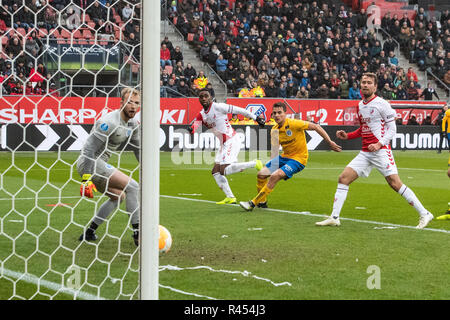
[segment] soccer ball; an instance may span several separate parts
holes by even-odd
[[[170,233],[164,226],[160,225],[159,226],[159,253],[166,253],[170,250],[172,243],[172,237]]]

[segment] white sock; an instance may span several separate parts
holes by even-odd
[[[343,205],[346,199],[348,193],[349,187],[348,185],[338,183],[338,184],[334,199],[333,210],[331,216],[334,218],[339,218]]]
[[[221,190],[225,193],[226,197],[230,198],[234,198],[234,196],[229,185],[227,178],[219,173],[214,173],[213,176],[217,184]]]
[[[427,214],[428,212],[423,206],[412,190],[407,187],[407,186],[403,184],[399,190],[398,192],[408,203],[414,207],[421,217]]]
[[[233,173],[241,172],[246,169],[250,168],[255,167],[256,163],[256,161],[249,161],[251,162],[233,163],[229,165],[225,168],[224,173],[226,175],[235,174]]]

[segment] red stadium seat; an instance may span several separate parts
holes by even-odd
[[[43,28],[41,28],[37,31],[39,32],[39,37],[41,38],[45,38],[48,34],[48,33],[47,29]]]
[[[58,30],[56,29],[51,29],[49,33],[49,35],[51,35],[57,39],[58,39],[62,38]]]
[[[26,30],[23,28],[19,28],[21,27],[17,28],[17,32],[23,36],[26,36]]]
[[[166,70],[169,75],[172,74],[173,68],[172,66],[167,65],[164,69]]]
[[[92,39],[93,37],[93,36],[90,30],[88,29],[84,29],[82,33],[82,38],[87,39]]]
[[[194,37],[194,33],[188,33],[187,37],[187,41],[189,42],[193,41]]]
[[[70,32],[67,30],[63,28],[62,29],[60,34],[62,38],[69,39],[71,38],[71,32]]]
[[[74,39],[78,39],[83,38],[81,31],[79,29],[74,31],[73,30],[73,35]]]
[[[177,23],[177,19],[179,18],[175,16],[174,18],[173,16],[173,24],[176,25]]]

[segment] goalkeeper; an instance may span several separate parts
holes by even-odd
[[[103,223],[113,211],[117,209],[122,201],[126,198],[126,210],[131,216],[131,223],[133,230],[133,239],[137,246],[139,242],[139,203],[138,198],[139,184],[133,179],[108,163],[112,153],[117,152],[123,143],[127,143],[134,147],[134,153],[139,162],[139,149],[140,145],[139,130],[139,121],[134,118],[140,106],[140,92],[132,88],[124,88],[121,93],[121,101],[120,108],[103,116],[95,123],[76,163],[78,172],[82,178],[82,182],[79,195],[94,198],[94,192],[100,191],[110,198],[101,205],[88,228],[79,238],[79,240],[95,241],[97,237],[95,232],[99,225]]]

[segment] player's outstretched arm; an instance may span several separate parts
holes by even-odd
[[[313,130],[317,132],[329,145],[331,150],[338,152],[342,151],[342,147],[338,145],[333,141],[331,139],[324,129],[319,125],[317,124],[308,122],[308,130]]]

